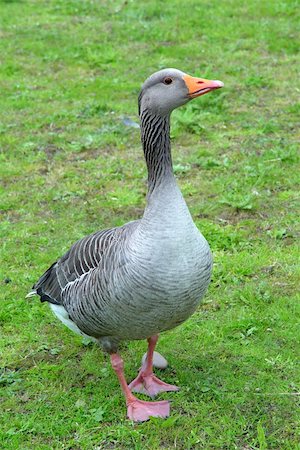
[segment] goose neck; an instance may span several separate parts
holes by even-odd
[[[174,179],[172,163],[170,140],[170,116],[168,115],[164,116],[156,115],[146,110],[141,113],[141,138],[143,149],[148,171],[148,195],[149,195],[163,184],[168,183]]]

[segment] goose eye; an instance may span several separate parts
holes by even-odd
[[[164,84],[169,85],[173,82],[172,78],[168,77],[167,76],[164,80]]]

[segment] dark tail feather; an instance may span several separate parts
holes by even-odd
[[[54,262],[49,268],[40,278],[37,282],[33,287],[33,290],[35,290],[37,295],[41,296],[40,297],[41,302],[46,302],[44,301],[50,302],[50,303],[59,305],[61,303],[60,302],[50,294],[52,294],[51,283],[52,285],[55,278],[56,280],[56,273],[54,269],[57,263],[58,262]]]

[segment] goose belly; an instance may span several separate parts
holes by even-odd
[[[186,320],[195,311],[206,291],[210,281],[212,268],[212,257],[207,243],[204,239],[195,242],[193,249],[191,246],[188,250],[176,256],[170,251],[163,255],[160,250],[156,256],[154,251],[150,258],[139,262],[138,269],[131,272],[130,276],[121,283],[116,296],[123,299],[118,306],[118,310],[121,319],[118,323],[118,332],[123,339],[141,339],[149,336],[175,327]]]

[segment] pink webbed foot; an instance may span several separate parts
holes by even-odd
[[[180,389],[177,386],[166,383],[162,381],[152,373],[152,374],[146,376],[141,373],[129,384],[129,389],[134,392],[142,393],[152,397],[156,396],[156,395],[161,392],[176,391]]]
[[[164,401],[150,402],[144,401],[137,399],[135,399],[128,402],[127,407],[127,414],[128,418],[136,422],[141,422],[149,420],[150,417],[158,417],[165,418],[169,416],[170,412],[170,405],[168,401]]]

